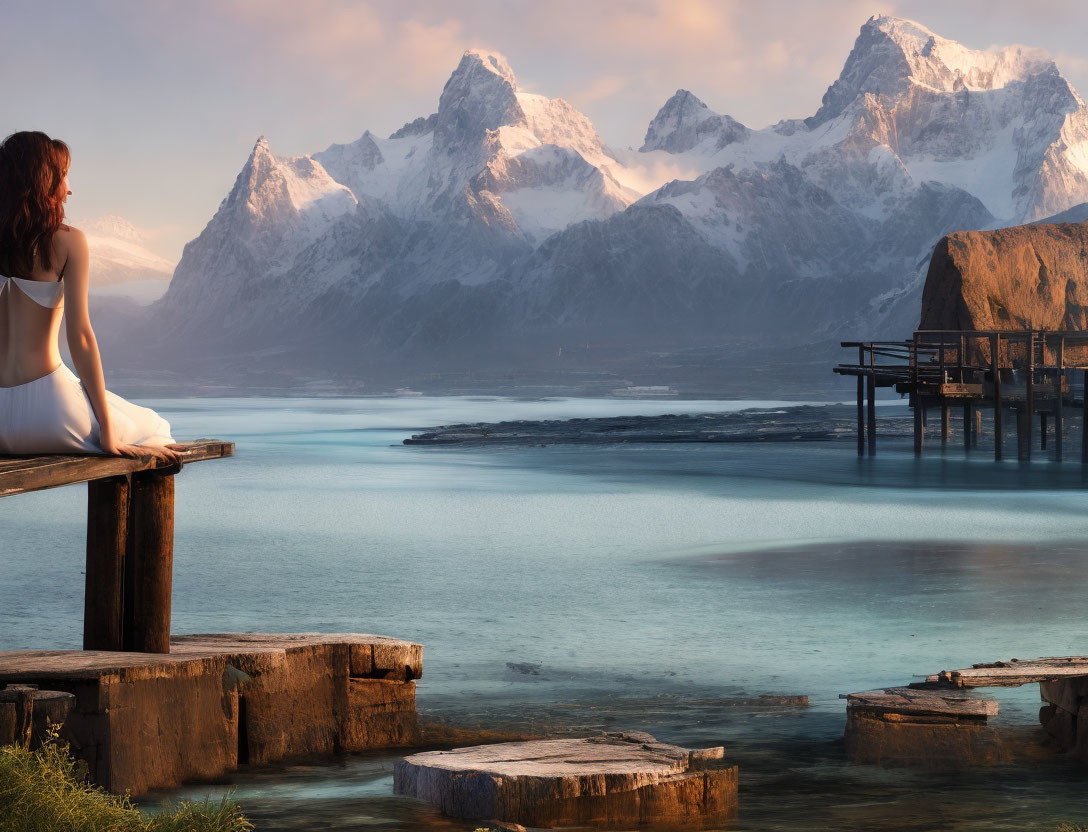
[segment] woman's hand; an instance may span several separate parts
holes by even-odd
[[[138,458],[149,456],[161,462],[174,463],[179,463],[183,460],[179,452],[172,447],[148,445],[131,445],[121,444],[108,440],[101,443],[104,454],[129,458]]]

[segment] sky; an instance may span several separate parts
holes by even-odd
[[[872,14],[892,14],[918,21],[937,33],[979,50],[1017,43],[1047,49],[1076,89],[1088,94],[1088,3],[1062,0],[902,0],[898,2],[739,0],[298,0],[0,0],[0,77],[5,78],[0,134],[35,128],[67,141],[73,152],[68,213],[76,222],[117,213],[142,231],[148,248],[174,261],[211,218],[261,134],[277,156],[311,153],[358,138],[365,129],[384,136],[416,117],[434,112],[444,83],[467,48],[484,48],[504,53],[524,90],[566,99],[589,117],[607,145],[639,147],[650,119],[677,88],[689,89],[715,111],[727,113],[753,128],[814,113],[827,86],[837,77],[861,26]]]

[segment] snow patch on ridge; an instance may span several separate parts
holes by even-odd
[[[117,215],[107,215],[91,221],[78,221],[71,223],[86,234],[90,255],[90,281],[92,288],[96,288],[132,282],[168,281],[174,271],[175,263],[154,253],[146,248],[141,234],[131,222]]]

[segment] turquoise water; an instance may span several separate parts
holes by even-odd
[[[921,674],[993,659],[1085,653],[1088,637],[1083,619],[1088,498],[1076,463],[993,466],[983,451],[967,459],[958,449],[915,461],[906,442],[883,443],[878,458],[858,461],[852,442],[740,445],[640,445],[462,449],[400,445],[401,440],[425,427],[451,422],[730,410],[782,403],[426,398],[394,399],[183,399],[146,402],[170,418],[178,437],[216,436],[238,442],[235,459],[190,466],[178,479],[173,631],[374,631],[424,642],[426,650],[418,703],[425,716],[460,725],[546,731],[597,727],[641,729],[684,744],[724,744],[742,768],[741,829],[1050,829],[1060,820],[1088,820],[1083,768],[1062,758],[951,775],[848,765],[842,753],[843,704],[837,694],[907,682]],[[79,647],[85,502],[71,487],[0,501],[0,649]],[[264,829],[468,828],[391,794],[391,755],[374,755],[239,775],[239,797]],[[809,693],[812,707],[778,712],[723,707],[714,699],[762,693]],[[1037,690],[1003,691],[1001,722],[1026,725],[1036,722]]]

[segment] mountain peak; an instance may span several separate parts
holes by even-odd
[[[641,151],[664,150],[671,153],[685,152],[702,143],[710,136],[717,136],[716,148],[720,148],[744,138],[748,131],[743,125],[726,115],[721,115],[709,109],[706,104],[688,90],[679,89],[664,104],[649,125]]]
[[[934,40],[938,37],[933,32],[923,25],[914,21],[889,15],[873,15],[863,25],[861,31],[879,32],[895,42],[909,46],[916,51],[920,51],[929,42]]]
[[[275,158],[271,151],[269,143],[265,135],[259,136],[254,145],[248,160],[247,165],[254,168],[266,167],[275,164]]]
[[[513,72],[505,56],[500,53],[482,49],[468,49],[463,54],[462,59],[457,71],[467,66],[480,66],[483,70],[493,73],[517,89],[517,83]]]
[[[503,125],[524,121],[524,115],[518,104],[516,79],[504,56],[498,53],[476,49],[466,51],[444,87],[440,97],[435,129],[435,145],[447,150],[468,145],[477,145],[485,138],[487,130],[494,130]]]
[[[117,215],[104,215],[90,222],[83,224],[82,228],[86,233],[117,240],[122,240],[137,245],[142,245],[143,241],[141,235],[132,223],[125,218]]]
[[[1057,73],[1055,65],[1045,51],[1016,45],[996,51],[974,50],[935,34],[925,26],[907,19],[883,15],[871,17],[861,28],[859,35],[839,77],[825,93],[820,110],[805,122],[813,128],[840,114],[852,101],[866,94],[893,96],[904,93],[913,85],[941,93],[953,93],[962,90],[993,90],[1040,74]]]

